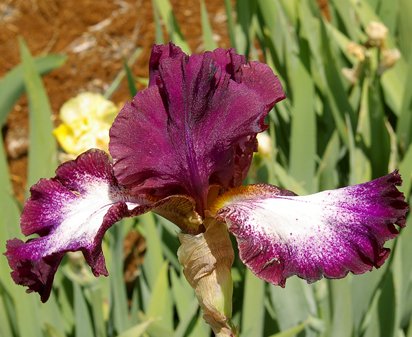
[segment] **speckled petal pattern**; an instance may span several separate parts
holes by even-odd
[[[395,224],[403,228],[408,207],[403,195],[396,187],[401,184],[401,178],[396,171],[388,175],[366,183],[335,190],[326,191],[306,196],[296,196],[292,192],[269,185],[253,185],[234,189],[218,199],[214,207],[217,217],[227,223],[229,231],[236,236],[242,261],[259,277],[269,282],[283,286],[289,276],[296,275],[310,282],[316,281],[324,276],[330,278],[342,278],[349,272],[360,274],[382,265],[389,254],[389,249],[383,247],[385,242],[399,234]]]

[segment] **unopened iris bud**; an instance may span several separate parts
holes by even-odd
[[[386,70],[394,66],[401,56],[400,52],[398,49],[394,48],[395,49],[384,49],[382,52],[381,63],[380,61],[378,72],[382,73]]]
[[[366,55],[366,51],[364,47],[352,41],[348,43],[347,47],[347,51],[359,61],[362,62],[365,60]]]
[[[379,22],[375,21],[371,21],[366,28],[366,33],[368,37],[368,45],[380,47],[383,46],[386,40],[388,31],[387,27],[383,24]]]

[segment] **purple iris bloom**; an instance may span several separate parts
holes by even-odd
[[[154,46],[150,61],[150,80],[148,88],[140,92],[119,113],[110,131],[110,158],[104,151],[90,150],[58,167],[54,178],[41,180],[31,188],[31,196],[26,202],[21,219],[22,232],[26,235],[38,234],[36,238],[24,242],[18,239],[8,240],[6,253],[14,281],[40,294],[42,302],[48,300],[56,270],[66,252],[80,250],[96,276],[107,274],[101,246],[103,236],[107,229],[124,217],[136,216],[151,210],[172,221],[185,233],[195,235],[204,232],[210,219],[224,223],[237,240],[241,259],[257,276],[269,282],[283,286],[289,276],[296,275],[311,282],[323,277],[340,278],[350,272],[360,274],[382,265],[390,252],[383,244],[398,234],[398,226],[403,228],[408,207],[403,194],[396,189],[401,183],[401,176],[396,172],[364,184],[303,196],[269,185],[240,186],[247,174],[253,154],[257,147],[256,135],[267,128],[263,120],[275,103],[285,98],[280,82],[267,65],[257,62],[246,62],[245,58],[231,50],[218,49],[198,55],[188,56],[173,44]]]

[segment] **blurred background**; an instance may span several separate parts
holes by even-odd
[[[99,130],[89,129],[79,136],[63,111],[81,114],[76,107],[94,110],[93,97],[80,104],[85,92],[101,94],[100,98],[110,101],[113,118],[123,103],[147,85],[149,56],[152,45],[172,40],[186,52],[197,53],[219,47],[236,49],[239,54],[268,63],[281,80],[288,97],[268,115],[269,130],[260,138],[260,148],[254,159],[248,182],[268,182],[303,194],[364,182],[399,168],[404,180],[402,189],[409,201],[412,181],[412,50],[412,2],[408,0],[209,0],[202,1],[174,0],[113,0],[104,2],[89,0],[0,0],[0,121],[2,129],[0,160],[0,251],[4,252],[6,239],[22,236],[19,229],[19,215],[30,186],[42,177],[51,177],[58,163],[74,156],[92,144],[104,148],[105,136],[96,140],[111,125],[97,118],[88,122],[99,126]],[[147,214],[113,227],[105,237],[104,250],[110,276],[95,279],[79,253],[68,254],[56,275],[52,296],[46,304],[41,304],[37,294],[25,295],[25,289],[12,283],[6,257],[0,255],[0,337],[127,336],[211,336],[210,330],[203,321],[193,291],[184,278],[177,260],[177,227],[158,216]],[[284,289],[264,283],[248,272],[239,260],[235,261],[232,272],[234,280],[233,319],[244,336],[319,336],[412,337],[412,231],[409,217],[407,226],[396,241],[387,244],[393,251],[385,265],[369,274],[337,280],[323,280],[311,285],[295,277],[289,279]]]

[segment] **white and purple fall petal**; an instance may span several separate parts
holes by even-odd
[[[389,253],[389,249],[383,247],[384,243],[399,234],[394,224],[403,228],[408,207],[403,195],[396,187],[401,184],[401,177],[396,171],[388,175],[363,184],[318,193],[306,196],[297,196],[292,192],[269,185],[252,185],[233,189],[222,196],[216,201],[213,211],[219,219],[226,222],[230,232],[236,236],[242,261],[259,277],[269,282],[283,286],[289,276],[296,275],[310,282],[316,281],[324,276],[330,278],[342,278],[350,271],[355,274],[363,273],[383,264]]]
[[[123,217],[140,214],[152,208],[147,200],[134,198],[129,195],[126,190],[120,187],[113,175],[112,165],[105,151],[91,150],[79,156],[75,161],[70,161],[63,164],[56,170],[56,177],[49,179],[43,179],[31,188],[31,196],[27,201],[21,219],[21,226],[23,234],[27,235],[38,234],[39,237],[24,242],[18,239],[8,241],[6,255],[13,270],[12,277],[16,283],[28,286],[29,290],[39,292],[43,303],[49,297],[55,272],[65,252],[81,250],[95,275],[107,275],[104,259],[101,248],[102,238],[107,229]]]

